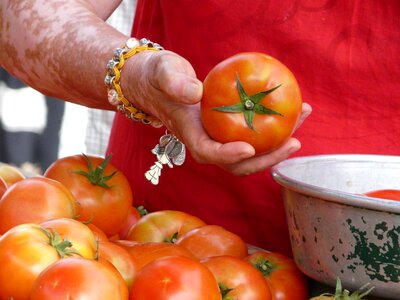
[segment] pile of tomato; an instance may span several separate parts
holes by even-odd
[[[141,299],[183,299],[187,300],[240,299],[282,299],[299,300],[308,299],[307,279],[297,268],[292,259],[285,256],[248,246],[242,238],[220,226],[203,222],[200,218],[181,211],[168,210],[152,212],[133,206],[132,192],[126,177],[109,162],[109,158],[76,155],[58,159],[44,172],[43,176],[25,177],[18,169],[6,164],[0,164],[0,299],[94,299],[98,300]]]

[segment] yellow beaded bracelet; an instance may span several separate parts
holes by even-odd
[[[124,113],[128,119],[141,122],[145,124],[150,124],[155,127],[160,127],[163,125],[161,121],[155,117],[147,114],[133,106],[131,102],[124,97],[120,83],[121,73],[126,60],[138,53],[146,50],[155,51],[164,50],[159,44],[150,41],[144,38],[140,40],[131,37],[122,48],[117,48],[114,52],[113,57],[108,62],[106,67],[107,71],[104,81],[108,91],[108,99],[109,103],[117,107],[117,111]]]

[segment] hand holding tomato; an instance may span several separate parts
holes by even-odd
[[[200,114],[200,102],[202,95],[202,85],[196,78],[195,72],[189,62],[174,53],[167,51],[162,51],[154,53],[141,53],[131,59],[126,68],[124,80],[134,83],[126,85],[125,94],[130,99],[138,99],[142,103],[134,103],[147,112],[156,116],[164,123],[168,130],[176,135],[187,147],[191,155],[197,162],[216,165],[237,175],[249,174],[264,170],[272,165],[281,161],[300,148],[299,140],[292,138],[286,139],[283,144],[268,155],[256,155],[256,149],[247,142],[239,141],[224,143],[213,140],[204,129]],[[307,104],[296,105],[295,111],[301,115],[296,118],[290,117],[290,132],[302,122],[311,112],[311,107]],[[142,78],[138,81],[129,78],[132,73],[141,74]],[[253,93],[245,85],[246,79],[240,76],[244,87],[248,93]],[[274,92],[279,94],[287,82],[276,82],[283,86]],[[281,113],[285,115],[287,112],[285,108]],[[236,90],[236,86],[231,86],[232,90]],[[258,126],[254,123],[256,131]],[[221,81],[221,86],[225,83]]]

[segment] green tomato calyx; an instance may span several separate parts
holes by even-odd
[[[111,179],[116,173],[116,171],[115,171],[109,175],[105,175],[104,173],[107,166],[111,158],[111,154],[106,157],[102,163],[95,168],[93,168],[93,166],[89,158],[84,154],[82,154],[84,157],[87,163],[88,167],[88,172],[82,171],[84,170],[78,170],[74,173],[79,174],[85,176],[89,180],[91,184],[99,186],[108,189],[112,187],[107,184],[107,181]]]
[[[246,123],[250,129],[255,130],[253,124],[254,114],[269,114],[283,116],[282,114],[278,112],[268,108],[260,104],[261,100],[267,95],[271,93],[277,89],[282,85],[280,84],[268,90],[259,92],[253,95],[248,95],[248,94],[243,87],[238,75],[236,73],[236,79],[237,87],[240,99],[240,103],[232,105],[226,106],[222,106],[213,108],[213,110],[228,113],[243,113]]]

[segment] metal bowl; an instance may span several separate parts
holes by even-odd
[[[343,286],[351,290],[355,290],[368,283],[375,287],[371,294],[400,300],[400,201],[385,200],[363,196],[365,192],[378,189],[400,189],[400,156],[368,155],[344,155],[320,155],[288,159],[274,166],[271,171],[274,179],[283,186],[283,195],[294,258],[299,268],[311,278],[329,285],[334,286],[338,277],[342,280]]]

